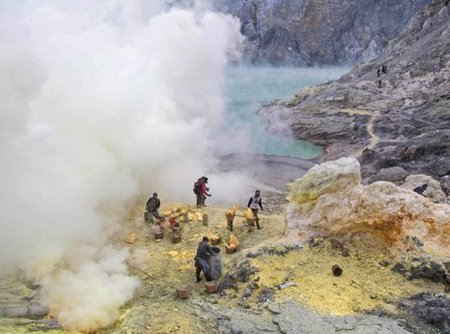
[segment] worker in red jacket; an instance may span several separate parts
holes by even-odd
[[[197,207],[203,206],[207,206],[205,205],[205,201],[207,196],[209,197],[212,195],[207,192],[209,192],[209,188],[207,187],[208,179],[207,177],[203,176],[202,176],[200,180],[200,187],[198,195]]]

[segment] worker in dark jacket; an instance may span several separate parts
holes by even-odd
[[[255,222],[258,229],[260,229],[258,213],[258,211],[259,207],[262,211],[263,210],[262,201],[260,195],[260,190],[256,190],[254,196],[250,197],[248,204],[248,208],[250,208],[255,218]]]
[[[200,275],[202,271],[207,281],[211,281],[210,273],[209,260],[211,256],[214,252],[209,244],[209,238],[206,236],[204,236],[202,241],[200,242],[198,246],[196,255],[194,259],[195,260],[196,276],[197,282],[201,281]]]
[[[157,193],[153,193],[153,196],[147,201],[146,206],[146,211],[144,216],[147,223],[153,224],[154,220],[154,218],[158,219],[160,222],[164,221],[164,217],[160,216],[159,212],[160,204],[161,204]]]

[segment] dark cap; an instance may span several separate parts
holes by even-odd
[[[209,242],[209,238],[206,236],[204,236],[203,239],[203,241]]]

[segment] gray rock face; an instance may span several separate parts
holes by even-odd
[[[410,258],[408,257],[392,266],[391,270],[400,274],[404,275],[410,280],[419,279],[423,279],[428,280],[439,283],[445,283],[447,278],[447,273],[448,267],[450,263],[446,262],[442,262],[442,260],[434,260],[429,258],[421,257],[416,257]],[[418,248],[423,247],[423,243],[416,237],[412,237],[411,240]]]
[[[417,279],[419,278],[428,279],[435,282],[442,282],[444,277],[445,272],[445,268],[441,265],[435,262],[431,261],[428,263],[421,262],[418,266],[411,269],[411,276],[410,274],[411,279]]]
[[[400,304],[400,307],[406,315],[406,328],[413,330],[414,333],[435,333],[450,334],[450,299],[442,295],[433,295],[419,294]]]
[[[396,321],[381,317],[371,315],[349,316],[342,317],[332,316],[328,316],[322,317],[310,310],[298,304],[291,302],[287,302],[279,304],[268,304],[269,313],[261,311],[257,313],[247,312],[237,309],[228,309],[221,306],[213,305],[202,302],[194,302],[193,306],[217,321],[219,333],[226,334],[261,334],[265,333],[288,334],[331,334],[343,332],[353,334],[407,334],[409,333],[398,325]]]
[[[391,167],[389,168],[383,168],[379,170],[377,174],[373,177],[372,178],[372,182],[379,181],[387,181],[395,183],[403,182],[408,175],[409,175],[407,171],[400,167]]]
[[[270,131],[294,134],[297,138],[305,139],[327,147],[327,153],[321,160],[335,159],[344,156],[359,156],[362,167],[362,175],[366,179],[375,175],[382,169],[399,167],[411,174],[428,174],[439,180],[450,173],[450,3],[445,0],[437,0],[430,6],[425,11],[412,18],[397,38],[391,41],[381,57],[365,64],[355,66],[350,72],[336,81],[307,89],[299,93],[290,101],[279,101],[262,109],[259,114],[267,117]],[[376,71],[384,65],[388,68],[385,73]]]
[[[440,181],[440,182],[442,189],[446,195],[446,196],[450,196],[450,175],[445,175],[447,176],[442,177]]]
[[[280,305],[278,314],[274,317],[273,322],[279,325],[281,333],[303,334],[322,333],[334,333],[335,331],[334,327],[329,323],[325,321],[315,313],[298,305],[291,303],[286,303]]]
[[[275,64],[339,64],[370,60],[379,55],[388,42],[400,32],[411,17],[425,8],[433,0],[412,0],[384,1],[363,0],[359,1],[351,0],[341,0],[337,1],[329,0],[239,0],[213,0],[213,7],[217,10],[237,16],[241,21],[241,31],[247,40],[245,54],[247,59],[254,62],[267,62]]]

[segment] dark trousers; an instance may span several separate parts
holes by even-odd
[[[146,222],[150,224],[153,224],[154,222],[154,218],[158,219],[160,222],[164,221],[164,217],[162,217],[159,213],[157,209],[153,211],[146,211],[144,215],[145,221]]]
[[[204,268],[200,265],[196,264],[195,266],[196,270],[196,276],[197,282],[200,282],[201,280],[201,276],[200,276],[203,269]],[[203,275],[204,274],[206,281],[211,281],[211,277],[208,271],[206,274],[204,271]]]
[[[251,209],[252,212],[255,218],[255,222],[258,229],[260,229],[259,220],[258,213],[258,209]]]
[[[198,195],[197,198],[196,207],[199,208],[203,206],[205,206],[205,202],[206,196],[204,195]]]

